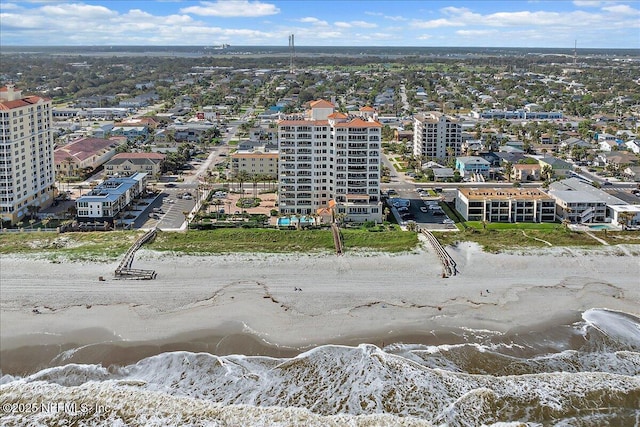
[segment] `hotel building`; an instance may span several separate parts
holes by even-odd
[[[310,109],[305,116],[292,117],[278,122],[279,164],[279,210],[282,215],[293,214],[310,215],[331,207],[334,214],[343,214],[348,222],[382,221],[382,207],[380,199],[380,158],[382,125],[371,118],[365,119],[359,116],[352,116],[334,111],[334,105],[323,100],[310,103]]]
[[[0,213],[3,222],[17,223],[40,208],[48,206],[53,201],[55,176],[54,171],[53,139],[51,129],[52,117],[52,100],[36,96],[23,97],[20,90],[16,90],[13,85],[0,89]]]
[[[422,156],[433,159],[444,159],[450,157],[455,157],[461,155],[462,137],[462,128],[459,120],[439,112],[430,112],[422,114],[416,115],[414,119],[414,142],[413,151],[415,156]]]

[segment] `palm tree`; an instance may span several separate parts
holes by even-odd
[[[189,226],[189,216],[190,212],[188,211],[183,211],[182,213],[185,219],[186,225],[187,225],[186,229],[188,230]]]
[[[623,211],[625,212],[620,212],[618,216],[618,221],[621,225],[623,230],[626,230],[631,222],[635,216],[634,213],[627,211]]]
[[[511,162],[507,162],[505,165],[505,173],[507,176],[509,182],[511,182],[512,175],[513,169],[513,165]]]
[[[243,186],[244,182],[245,182],[251,178],[247,171],[240,171],[236,174],[236,178],[239,184],[239,189],[242,194],[243,192]]]
[[[253,186],[253,198],[256,199],[258,198],[258,184],[260,177],[260,175],[258,174],[253,174],[251,175],[251,179]]]
[[[545,180],[548,183],[550,181],[553,174],[553,171],[550,165],[544,165],[541,171],[541,175]]]
[[[42,220],[42,224],[45,229],[46,229],[49,222],[50,222],[50,218],[45,218]]]

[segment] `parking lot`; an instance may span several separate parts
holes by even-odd
[[[189,212],[195,207],[195,201],[193,196],[184,199],[184,193],[191,191],[180,188],[164,188],[157,198],[147,208],[140,216],[136,222],[134,227],[145,228],[157,227],[161,229],[177,229],[181,227],[185,220],[184,212]]]
[[[450,218],[447,215],[440,205],[444,200],[444,196],[430,196],[425,192],[421,193],[413,190],[406,190],[391,193],[390,198],[392,212],[401,225],[406,225],[408,221],[414,221],[419,227],[431,230],[456,230],[455,222]]]

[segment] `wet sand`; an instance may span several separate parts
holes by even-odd
[[[596,306],[638,314],[640,265],[637,246],[583,250],[552,248],[533,253],[487,254],[474,245],[465,243],[448,249],[461,272],[456,276],[443,279],[441,265],[429,245],[412,253],[396,255],[369,253],[350,254],[340,257],[330,254],[233,254],[214,256],[183,256],[140,250],[133,268],[155,269],[159,278],[151,281],[115,280],[112,275],[117,263],[53,263],[36,257],[10,256],[0,257],[0,368],[3,374],[26,374],[46,366],[71,363],[127,364],[154,354],[173,350],[205,351],[220,355],[231,354],[291,356],[320,344],[356,344],[366,341],[381,346],[398,341],[440,344],[451,328],[487,329],[496,331],[525,330],[560,316],[571,318],[576,313]]]

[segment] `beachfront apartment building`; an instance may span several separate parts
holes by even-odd
[[[122,214],[135,198],[145,191],[148,179],[147,173],[137,173],[127,177],[115,177],[107,179],[87,193],[76,200],[76,218],[78,222],[104,223],[105,222],[115,225],[115,221],[122,216]]]
[[[563,180],[552,182],[549,187],[549,195],[554,198],[557,205],[557,215],[559,219],[566,220],[572,223],[602,223],[611,221],[612,214],[609,210],[609,207],[616,206],[627,206],[626,202],[577,178],[569,178]]]
[[[445,159],[451,157],[455,157],[461,155],[462,139],[462,127],[459,120],[451,116],[438,112],[429,112],[416,115],[414,119],[414,129],[413,150],[414,156],[422,156],[433,159]]]
[[[21,92],[12,85],[8,85],[0,90],[0,212],[3,223],[15,224],[22,221],[27,215],[51,204],[55,191],[54,150],[54,142],[51,128],[52,118],[52,104],[50,99],[34,96],[23,97]]]
[[[311,215],[331,208],[334,214],[342,214],[348,222],[382,221],[382,207],[380,197],[380,158],[382,125],[373,119],[336,112],[333,104],[324,100],[310,102],[310,108],[305,115],[285,119],[278,122],[279,164],[279,212],[284,215],[292,214]]]
[[[156,177],[160,175],[163,162],[166,156],[161,153],[145,152],[127,153],[119,153],[112,157],[109,161],[104,164],[104,169],[105,173],[108,177],[115,176],[129,176],[138,173],[144,173]]]
[[[277,178],[278,172],[278,151],[265,149],[264,147],[247,150],[239,150],[231,155],[231,172],[232,176],[238,176],[241,172],[245,172],[250,176],[267,177]]]
[[[456,200],[456,210],[468,221],[505,222],[511,223],[522,222],[556,222],[556,209],[554,199],[545,193],[537,189],[523,188],[466,188],[459,188]]]

